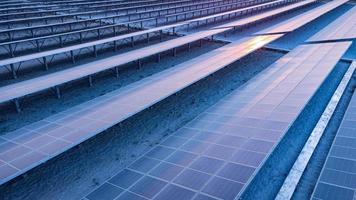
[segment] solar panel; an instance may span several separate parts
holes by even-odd
[[[279,115],[281,113],[288,113],[296,118],[312,96],[326,78],[351,43],[346,42],[342,43],[302,45],[278,61],[260,74],[249,81],[240,89],[236,90],[169,137],[140,158],[125,170],[131,170],[141,175],[141,179],[124,190],[153,199],[178,199],[183,198],[176,193],[178,189],[186,199],[198,198],[199,195],[205,195],[213,199],[234,199],[243,193],[244,189],[256,173],[258,168],[263,164],[263,160],[267,158],[280,138],[285,134],[294,120],[271,120],[271,116]],[[159,186],[147,184],[145,189],[153,188],[148,196],[141,191],[137,192],[136,187],[142,187],[142,180],[149,178],[161,180]],[[265,111],[269,114],[265,116],[254,115],[250,117],[251,113],[255,114],[256,110]],[[242,106],[234,107],[242,98],[250,102]],[[268,137],[261,140],[261,135],[276,134],[278,137]],[[249,129],[249,120],[256,122],[253,127],[258,130]],[[219,108],[226,106],[231,112],[227,113],[225,109],[219,112]],[[295,108],[282,110],[286,106],[292,106]],[[209,113],[214,110],[214,116]],[[120,179],[116,175],[114,179]]]
[[[32,124],[13,132],[0,136],[5,141],[0,146],[0,154],[12,156],[12,160],[10,160],[0,167],[0,183],[3,183],[19,175],[65,151],[69,148],[74,146],[117,124],[135,114],[145,109],[184,88],[185,88],[244,56],[258,49],[267,43],[280,37],[282,35],[275,35],[271,36],[263,36],[259,37],[260,43],[257,45],[253,43],[254,39],[230,44],[208,53],[182,64],[132,84],[128,87],[112,92],[35,123]],[[161,148],[165,150],[164,154],[160,149],[154,150],[147,155],[154,157],[146,157],[138,160],[136,165],[132,165],[131,168],[142,173],[146,173],[159,163],[156,159],[162,159],[168,156],[167,148]],[[188,162],[188,158],[192,158],[196,155],[181,150],[181,154],[177,153],[169,158],[172,163],[181,164]],[[174,150],[185,143],[187,139],[180,137],[173,137],[161,144]],[[215,61],[219,60],[220,65],[215,65]],[[112,107],[119,107],[119,110],[113,110]],[[29,149],[20,151],[24,146]],[[180,80],[178,85],[176,79]]]
[[[308,41],[313,42],[318,41],[333,40],[352,39],[356,39],[356,7],[354,7],[341,16],[319,32],[308,40]]]
[[[263,30],[257,33],[258,34],[272,34],[286,32],[290,32],[306,24],[306,22],[311,22],[311,21],[316,19],[326,13],[348,2],[348,0],[335,0],[337,1],[332,1],[326,4],[320,6],[316,8],[291,18],[277,24],[269,28]]]
[[[314,198],[323,199],[354,199],[356,192],[356,92],[354,92],[342,122],[336,135],[324,165],[314,191],[313,196]]]

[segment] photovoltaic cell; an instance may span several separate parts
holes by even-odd
[[[136,171],[138,178],[142,174],[143,178],[139,179],[133,186],[125,185],[131,193],[153,199],[197,199],[205,197],[216,199],[233,199],[239,196],[243,191],[244,186],[252,180],[253,176],[266,158],[272,151],[275,145],[293,122],[329,74],[351,43],[345,43],[302,45],[291,52],[250,81],[240,89],[234,91],[205,112],[201,113],[198,117],[178,130],[131,165],[126,170]],[[246,117],[250,110],[252,114],[262,109],[267,105],[274,105],[274,109],[266,108],[267,116]],[[290,121],[272,120],[270,116],[278,115],[282,112],[292,116]],[[347,162],[336,161],[329,164],[340,170],[349,171],[351,168],[342,168]],[[217,115],[210,114],[214,107],[221,108],[229,106],[229,113],[221,112]],[[240,99],[248,99],[250,103],[239,105],[235,110],[234,105]],[[334,59],[323,62],[323,58],[330,56]],[[332,51],[337,47],[342,47],[342,51]],[[253,123],[257,127],[250,127]],[[302,91],[304,95],[298,96]],[[250,120],[254,122],[244,123]],[[290,63],[285,61],[290,59]]]
[[[343,119],[329,152],[314,191],[313,197],[326,200],[337,199],[354,200],[356,193],[356,150],[355,146],[356,138],[356,127],[352,124],[356,123],[356,93],[354,92]]]
[[[112,200],[116,198],[119,194],[123,192],[123,189],[120,188],[107,183],[106,183],[100,187],[89,194],[86,198],[90,200]]]
[[[3,152],[11,150],[12,141],[16,141],[17,146],[27,144],[32,147],[31,151],[43,153],[43,156],[35,156],[33,160],[19,160],[23,155],[18,156],[14,163],[28,165],[21,168],[13,167],[12,163],[5,162],[6,167],[1,172],[1,184],[24,173],[43,162],[47,161],[64,152],[69,148],[75,146],[118,123],[141,110],[136,108],[142,108],[150,103],[161,101],[147,96],[154,93],[157,88],[147,93],[133,92],[139,96],[148,98],[136,98],[128,99],[126,95],[124,99],[118,99],[119,95],[116,91],[79,105],[65,112],[54,115],[24,128],[20,131],[7,134],[0,138],[0,149],[7,146]],[[92,70],[88,69],[88,65],[74,68],[67,71],[40,77],[34,81],[26,81],[2,89],[2,102],[18,98],[62,84],[68,81],[79,79],[113,67],[122,64],[121,61],[127,61],[128,55],[136,59],[141,56],[150,55],[150,52],[135,51],[134,55],[127,54],[109,60],[109,64],[90,66]],[[189,66],[189,69],[198,69],[203,65],[202,73],[193,73],[189,70],[181,70],[182,80],[196,81],[220,69],[272,41],[282,36],[282,34],[274,34],[272,35],[260,36],[240,45],[228,45],[218,50],[225,52],[217,54],[214,50],[209,56],[203,57],[198,66]],[[169,45],[165,46],[167,49],[185,44],[190,41],[196,41],[216,33],[220,33],[233,27],[247,24],[256,20],[271,16],[304,6],[313,2],[308,0],[279,8],[253,16],[231,23],[226,24],[227,28],[220,26],[216,29],[207,31],[206,35],[190,36],[183,39],[179,38]],[[262,104],[249,108],[245,108],[253,98],[251,92],[245,91],[247,95],[237,97],[235,102],[223,108],[214,109],[221,114],[237,114],[244,111],[251,110],[245,116],[253,116],[262,120],[272,109],[261,110],[266,105],[276,105],[271,97]],[[316,11],[309,12],[301,17],[288,22],[287,27],[282,25],[283,32],[293,30],[338,6],[347,1],[341,0],[336,2],[329,3]],[[21,58],[13,58],[3,61],[1,65],[7,65],[11,62],[20,62],[29,59],[25,56]],[[172,74],[176,75],[180,71],[175,69],[165,73],[165,77],[169,80]],[[30,55],[31,59],[41,58],[47,55],[42,52]],[[242,127],[230,126],[231,135],[240,136],[235,132]],[[114,112],[111,108],[114,101],[116,106],[120,105],[121,109]],[[280,105],[290,105],[301,100],[292,100]],[[227,122],[221,127],[215,129],[227,128],[232,124]],[[152,80],[139,82],[139,84],[145,83],[150,86]],[[218,59],[222,65],[210,65]],[[133,94],[126,87],[122,92]],[[274,119],[278,119],[278,115],[272,115],[269,119]],[[51,53],[58,53],[64,49],[51,51]],[[41,144],[36,146],[32,140],[36,140]],[[280,130],[282,127],[272,126],[271,128]],[[39,134],[44,135],[40,140],[36,138]],[[158,89],[159,94],[168,90]],[[183,89],[176,86],[173,91]],[[205,128],[213,128],[214,124],[210,122],[211,126]],[[65,47],[66,52],[72,47]],[[20,139],[21,134],[27,135]],[[207,20],[211,15],[202,19]],[[165,84],[170,81],[163,80]],[[276,110],[284,110],[277,107]],[[130,86],[137,86],[137,83]],[[98,44],[96,40],[93,44]],[[79,44],[83,46],[88,44]],[[199,132],[203,131],[202,127]],[[125,103],[123,107],[121,103]],[[232,107],[237,109],[230,109]]]
[[[142,177],[142,174],[137,173],[133,171],[126,169],[125,169],[115,176],[108,181],[110,183],[120,187],[126,189],[132,185],[135,182]]]

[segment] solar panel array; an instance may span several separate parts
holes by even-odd
[[[83,194],[84,200],[123,199],[196,199],[238,199],[260,171],[266,161],[310,100],[332,71],[356,38],[356,6],[307,41],[311,43],[298,46],[266,69],[219,101],[133,162],[87,194]],[[82,50],[90,48],[96,58],[100,49],[109,46],[116,52],[118,44],[129,44],[133,47],[137,41],[147,40],[147,46],[106,58],[97,60],[24,81],[20,80],[0,88],[0,105],[12,102],[21,111],[20,99],[47,90],[54,90],[60,99],[60,85],[87,77],[91,86],[94,74],[114,69],[118,77],[118,67],[134,61],[141,67],[141,59],[156,55],[159,62],[162,53],[172,50],[174,57],[178,47],[209,38],[268,19],[311,5],[315,0],[294,1],[286,0],[216,0],[199,0],[193,2],[189,0],[130,0],[68,0],[32,2],[31,1],[0,1],[0,58],[0,67],[7,69],[15,79],[23,63],[37,61],[47,70],[56,55],[67,54],[74,65]],[[224,68],[251,53],[348,2],[348,0],[336,0],[319,6],[236,41],[138,81],[127,86],[81,104],[12,132],[0,135],[0,185],[4,185],[59,155],[121,122]],[[356,135],[356,92],[351,101],[324,166],[313,195],[313,199],[353,199],[356,195]],[[206,29],[173,39],[149,45],[151,37],[164,35],[163,31],[175,34],[177,29],[198,27],[202,24],[219,23],[226,19],[231,20]],[[88,36],[89,32],[94,33],[95,39]],[[147,26],[147,30],[136,30]]]
[[[252,39],[242,42],[225,46],[188,62],[175,67],[142,80],[127,87],[117,91],[112,92],[88,102],[79,105],[60,113],[0,137],[4,142],[0,147],[3,147],[2,155],[10,159],[4,159],[4,165],[0,167],[0,178],[1,182],[6,181],[59,154],[71,147],[103,131],[160,101],[176,92],[181,90],[248,54],[260,48],[265,44],[270,42],[280,37],[282,35],[274,35],[272,36],[261,36],[257,39]],[[121,109],[113,110],[114,106]],[[215,62],[221,63],[217,66]],[[259,44],[254,43],[259,40]]]
[[[325,28],[321,31],[316,34],[308,40],[308,41],[312,42],[334,40],[356,39],[356,7],[354,7],[340,17],[338,18]]]
[[[320,17],[326,13],[339,7],[345,4],[349,0],[340,0],[336,1],[332,1],[328,3],[321,6],[319,6],[311,10],[304,13],[300,16],[299,16],[292,18],[286,20],[277,24],[262,30],[262,31],[257,32],[257,34],[274,34],[279,33],[290,32],[294,30],[298,27],[305,25],[304,21],[308,21],[310,22]]]
[[[342,122],[336,135],[333,143],[331,147],[320,176],[314,191],[313,198],[318,199],[354,199],[356,195],[356,92],[354,92],[351,100],[346,111]]]
[[[300,46],[279,60],[274,64],[223,99],[186,125],[142,157],[89,194],[86,198],[92,200],[105,198],[110,199],[125,199],[127,195],[138,195],[150,199],[197,199],[209,197],[213,199],[232,199],[237,198],[265,161],[296,118],[348,48],[352,42],[305,45]]]

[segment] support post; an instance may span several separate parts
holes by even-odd
[[[134,39],[135,38],[131,37],[131,46],[134,47]]]
[[[92,87],[93,85],[92,75],[89,75],[88,78],[89,87]]]
[[[63,40],[61,36],[59,36],[60,44],[61,47],[63,47]]]
[[[119,68],[117,67],[115,67],[115,72],[116,78],[119,78]]]
[[[40,50],[40,45],[38,40],[36,40],[37,51],[40,52],[41,48]]]
[[[114,44],[114,51],[117,51],[117,41],[115,39]]]
[[[75,59],[74,52],[72,51],[70,51],[72,61],[73,65],[75,63]]]
[[[13,57],[14,57],[14,50],[11,44],[9,44],[10,56]]]
[[[11,32],[10,30],[8,33],[9,41],[12,41],[13,39]]]
[[[159,63],[161,59],[161,54],[159,52],[157,55],[157,63]]]
[[[61,97],[60,89],[59,86],[55,86],[55,89],[54,87],[57,99],[60,99]]]
[[[43,63],[46,71],[47,69],[48,71],[48,63],[46,57],[43,57]]]
[[[17,98],[13,100],[15,107],[16,110],[19,114],[21,111],[21,109],[20,104],[18,98]]]
[[[176,57],[176,49],[178,48],[173,48],[172,52],[173,50],[173,57]]]
[[[84,42],[83,41],[83,36],[81,31],[80,33],[80,43]]]
[[[93,46],[94,54],[95,59],[97,56],[97,50],[96,45]]]
[[[137,59],[138,69],[141,69],[142,65],[142,63],[140,59],[138,61]]]
[[[17,75],[15,66],[13,65],[15,64],[10,64],[11,71],[12,73],[12,77],[15,79],[17,79]]]

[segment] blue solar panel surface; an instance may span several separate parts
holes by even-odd
[[[302,45],[279,60],[274,64],[223,99],[176,132],[150,151],[138,159],[132,164],[85,197],[91,200],[100,199],[103,188],[110,187],[114,192],[113,198],[124,199],[130,194],[150,199],[197,199],[207,196],[212,199],[234,199],[240,195],[283,135],[285,134],[292,123],[350,45],[350,41],[343,43]]]
[[[348,199],[353,200],[356,196],[356,91],[354,93],[335,138],[316,186],[313,197],[317,199]]]

